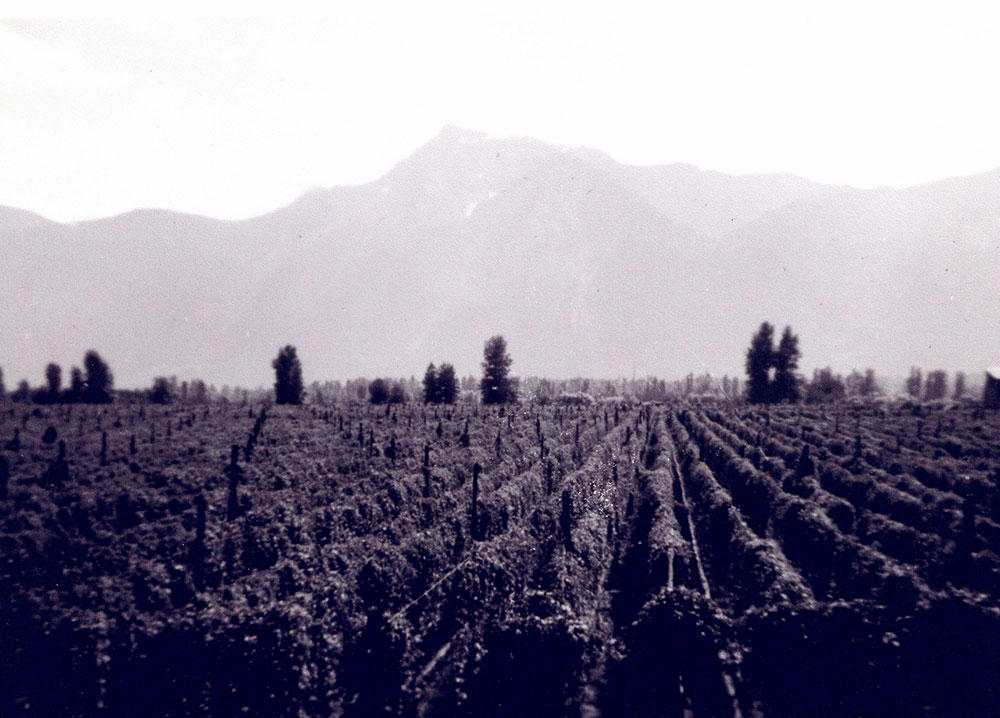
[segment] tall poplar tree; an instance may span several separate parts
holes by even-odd
[[[423,379],[424,403],[439,403],[441,400],[439,395],[438,374],[434,364],[430,363],[427,368]]]
[[[97,404],[110,403],[113,399],[113,376],[109,367],[95,350],[90,350],[84,356],[84,369],[86,373],[83,398],[84,402]]]
[[[284,348],[280,349],[278,355],[272,362],[272,366],[275,371],[276,380],[274,386],[276,404],[301,404],[304,393],[304,389],[301,363],[297,356],[296,347],[287,344]]]
[[[792,333],[790,327],[786,326],[783,333],[774,358],[775,375],[772,390],[772,399],[776,402],[788,401],[793,403],[798,401],[800,394],[800,388],[796,372],[800,355],[798,344],[798,337]]]
[[[58,403],[61,389],[62,375],[61,367],[57,364],[51,363],[46,366],[45,374],[46,376],[46,389],[48,396],[49,403]]]
[[[438,401],[445,404],[451,404],[455,402],[458,395],[459,388],[456,374],[453,366],[449,363],[443,363],[437,373],[437,391]]]
[[[747,376],[747,400],[752,403],[767,403],[771,398],[770,371],[774,363],[774,349],[773,345],[774,327],[765,320],[751,340],[751,344],[746,353],[745,367]]]
[[[484,348],[483,375],[480,385],[482,400],[484,404],[494,404],[512,402],[516,400],[516,395],[509,374],[509,369],[513,361],[508,354],[505,339],[498,334],[487,341]]]

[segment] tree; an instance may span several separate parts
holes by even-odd
[[[381,378],[377,378],[369,384],[368,389],[370,397],[371,404],[385,404],[389,399],[389,387],[387,381]]]
[[[966,376],[964,372],[960,371],[955,373],[953,399],[959,399],[964,396],[966,388]],[[2,398],[2,381],[0,381],[0,398]]]
[[[46,392],[50,403],[54,403],[58,402],[61,389],[61,367],[57,364],[53,363],[49,363],[46,367],[45,373],[46,377]]]
[[[929,401],[944,399],[947,392],[947,376],[945,371],[941,370],[936,370],[928,373],[925,381],[924,398]]]
[[[439,403],[440,399],[439,397],[438,376],[435,366],[432,362],[428,366],[423,379],[424,403]]]
[[[296,348],[291,345],[287,345],[281,349],[272,363],[276,378],[274,386],[276,404],[287,404],[296,405],[301,404],[304,392],[301,363],[297,356]]]
[[[863,373],[855,369],[851,373],[845,380],[845,386],[848,397],[872,398],[879,390],[875,377],[875,373],[873,369],[869,368]]]
[[[191,403],[200,404],[208,402],[208,389],[206,384],[203,380],[197,379],[191,382],[188,396]]]
[[[880,391],[878,384],[876,380],[875,370],[869,367],[865,372],[864,381],[862,385],[862,396],[866,397],[871,397],[879,393]]]
[[[851,373],[844,379],[845,389],[847,397],[858,397],[862,396],[862,386],[864,382],[864,375],[856,369],[852,369]]]
[[[113,397],[113,376],[108,366],[96,351],[90,350],[84,356],[84,367],[86,374],[83,396],[83,401],[96,404],[112,403]]]
[[[502,336],[498,335],[489,339],[484,345],[483,377],[480,383],[480,388],[483,404],[489,404],[508,403],[516,400],[516,390],[509,376],[509,369],[513,361],[507,353],[506,342]]]
[[[64,399],[67,403],[75,402],[79,402],[83,400],[85,389],[85,380],[82,370],[75,366],[71,368],[70,379],[70,385],[68,392]]]
[[[449,363],[443,363],[440,368],[437,375],[437,395],[440,402],[446,404],[452,404],[455,402],[459,392],[458,380],[453,366]]]
[[[772,395],[770,383],[771,379],[770,374],[774,361],[773,335],[775,329],[766,320],[760,326],[757,332],[752,339],[751,344],[746,353],[745,365],[747,377],[747,400],[752,403],[762,403],[770,401]]]
[[[845,397],[846,389],[842,378],[838,375],[834,375],[831,369],[827,368],[814,371],[813,379],[806,389],[806,401],[810,403],[821,403],[839,401]]]
[[[792,333],[790,327],[786,326],[773,359],[775,371],[773,384],[771,388],[772,401],[777,402],[786,401],[794,403],[799,399],[799,387],[796,372],[800,355],[798,347],[798,337]]]
[[[11,400],[17,402],[22,402],[27,403],[30,399],[30,388],[28,382],[22,379],[18,382],[17,389],[11,395]]]
[[[149,391],[148,397],[151,403],[160,404],[167,404],[171,402],[173,398],[173,394],[170,383],[165,377],[155,377],[152,387]]]
[[[6,396],[6,391],[3,380],[3,372],[1,367],[0,369],[0,401],[4,400]]]
[[[922,373],[920,369],[915,367],[911,367],[910,375],[906,381],[906,391],[912,398],[916,399],[920,398],[922,382]]]
[[[389,392],[388,402],[394,404],[406,403],[406,393],[402,383],[398,382],[393,383]]]

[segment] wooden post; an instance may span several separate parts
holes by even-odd
[[[424,481],[423,494],[423,498],[429,498],[431,490],[430,479],[431,481],[431,474],[429,465],[430,445],[425,442],[423,464],[422,468]]]
[[[479,527],[478,505],[479,491],[479,478],[481,471],[481,466],[478,462],[473,465],[473,475],[472,496],[470,514],[470,521],[472,538],[477,541],[481,539]]]
[[[239,446],[234,443],[231,447],[231,461],[226,471],[229,481],[229,489],[227,505],[227,520],[233,520],[239,515],[239,505],[237,489],[242,473],[238,465]]]
[[[207,514],[207,507],[204,495],[200,492],[195,498],[197,516],[195,541],[192,549],[192,564],[193,582],[197,590],[204,590],[204,577],[206,549],[205,545]]]
[[[562,491],[561,501],[560,524],[560,529],[564,543],[566,549],[572,551],[573,549],[572,535],[571,534],[573,517],[572,516],[573,511],[572,498],[568,489]]]

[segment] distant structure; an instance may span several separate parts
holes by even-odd
[[[986,369],[986,381],[983,392],[983,404],[985,408],[1000,409],[1000,365]]]

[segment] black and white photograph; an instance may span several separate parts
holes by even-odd
[[[1000,7],[996,3],[806,2],[397,2],[226,4],[208,1],[142,9],[119,4],[19,3],[0,9],[0,716],[78,718],[832,718],[1000,716]]]

